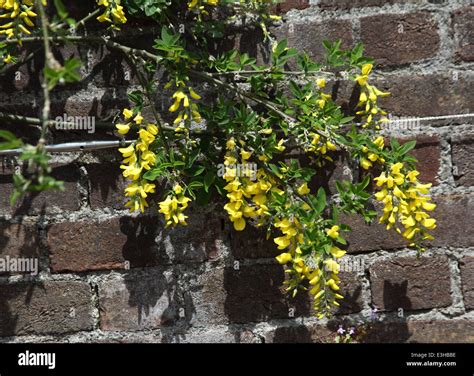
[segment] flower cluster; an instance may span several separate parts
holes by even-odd
[[[281,192],[275,185],[274,180],[269,178],[263,169],[258,169],[256,175],[256,179],[252,179],[252,173],[251,169],[244,168],[239,176],[239,171],[236,167],[237,163],[243,165],[247,164],[252,153],[245,150],[242,144],[238,146],[236,140],[232,137],[226,143],[227,152],[224,160],[225,170],[223,177],[227,183],[225,187],[229,201],[224,207],[233,223],[234,227],[237,231],[241,231],[245,229],[246,225],[246,218],[254,220],[257,226],[262,224],[268,214],[268,203],[270,191]]]
[[[327,156],[328,151],[334,151],[338,149],[335,144],[326,138],[322,137],[318,134],[313,132],[309,132],[310,140],[311,138],[310,144],[305,150],[310,152],[314,152],[321,156],[322,158],[332,162],[333,160],[328,154]]]
[[[188,207],[188,203],[192,200],[190,198],[186,197],[184,193],[184,189],[177,183],[173,188],[172,192],[167,196],[165,200],[159,203],[160,208],[159,212],[164,214],[166,222],[167,227],[171,225],[175,226],[179,224],[183,225],[187,225],[186,220],[188,217],[183,214],[184,210]]]
[[[436,208],[435,204],[430,202],[429,189],[432,184],[421,184],[417,178],[419,172],[415,170],[406,171],[402,172],[405,167],[403,163],[396,163],[391,165],[389,171],[383,172],[373,180],[381,190],[375,194],[375,198],[384,204],[383,215],[380,219],[380,223],[386,224],[387,231],[393,227],[406,239],[411,242],[410,246],[419,246],[419,242],[425,240],[431,240],[434,238],[427,232],[436,228],[436,220],[430,217],[427,212],[432,211]]]
[[[364,156],[360,158],[360,163],[361,167],[367,170],[372,167],[374,163],[378,161],[381,163],[385,163],[385,159],[381,156],[379,152],[383,150],[384,146],[384,139],[382,136],[378,136],[373,142],[374,147],[369,149],[369,146],[362,146],[361,150]]]
[[[277,245],[279,250],[285,250],[276,259],[281,265],[287,265],[287,272],[291,274],[291,278],[285,282],[288,291],[293,291],[293,296],[297,294],[297,289],[303,281],[307,280],[310,287],[309,292],[314,298],[313,302],[319,318],[324,317],[329,311],[332,306],[339,307],[338,299],[343,299],[343,296],[338,293],[340,280],[338,276],[340,269],[340,264],[336,261],[347,253],[334,245],[329,245],[327,254],[320,253],[316,256],[308,258],[302,250],[308,241],[301,224],[295,217],[288,219],[286,218],[275,221],[274,226],[280,230],[283,235],[274,239],[274,241]],[[334,225],[329,228],[325,229],[325,235],[329,238],[334,240],[339,238],[339,225]]]
[[[31,28],[35,26],[33,20],[37,15],[33,10],[34,4],[34,0],[0,0],[0,18],[6,20],[6,23],[0,25],[0,35],[3,34],[10,38],[11,38],[22,33],[28,35],[32,32],[27,28]],[[45,7],[47,4],[46,0],[42,0],[42,3]]]
[[[378,89],[374,86],[367,83],[370,74],[372,70],[373,66],[372,64],[364,64],[361,70],[361,74],[356,77],[356,82],[360,85],[361,89],[361,93],[359,98],[359,102],[358,106],[364,108],[356,113],[359,115],[363,115],[365,118],[365,123],[361,126],[364,128],[368,127],[374,121],[373,117],[376,115],[386,115],[385,111],[381,110],[377,103],[378,97],[385,97],[390,94],[387,92],[383,92]],[[379,125],[377,125],[377,129],[379,129]]]
[[[202,118],[198,110],[198,106],[193,102],[189,99],[199,100],[202,99],[200,95],[196,93],[192,87],[186,87],[184,83],[180,83],[179,88],[172,96],[174,100],[173,104],[170,106],[169,111],[173,113],[180,110],[175,118],[174,123],[176,126],[176,131],[182,131],[187,128],[183,125],[188,121],[193,120],[198,123],[202,121]],[[165,87],[166,89],[170,88],[172,84],[168,83]]]
[[[193,9],[197,8],[201,10],[204,6],[205,5],[209,5],[214,6],[218,5],[219,1],[220,0],[192,0],[188,2],[188,7],[189,9]]]
[[[143,118],[139,112],[136,116],[132,110],[124,109],[123,114],[128,123],[124,124],[117,124],[116,127],[119,134],[126,135],[132,127],[137,127],[138,139],[127,147],[118,149],[124,157],[123,164],[119,167],[123,170],[123,176],[131,180],[130,184],[125,190],[125,194],[129,199],[126,205],[132,212],[140,210],[142,213],[148,205],[146,200],[147,194],[155,192],[155,185],[148,182],[141,177],[144,170],[150,170],[154,165],[156,161],[156,156],[154,152],[150,150],[150,145],[153,143],[158,132],[158,127],[154,124],[143,125]]]
[[[123,7],[121,4],[121,0],[97,0],[98,5],[106,8],[104,12],[100,16],[96,17],[99,22],[107,22],[113,24],[113,25],[118,24],[126,24],[127,20]]]

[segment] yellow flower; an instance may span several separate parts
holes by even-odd
[[[278,245],[278,249],[285,249],[290,244],[290,240],[288,237],[284,236],[280,237],[278,237],[274,239],[274,242]]]
[[[135,123],[139,125],[142,123],[143,119],[143,118],[140,113],[136,115],[134,119]]]
[[[118,133],[124,135],[128,133],[130,129],[130,123],[126,123],[128,124],[116,124],[116,128],[118,129]]]
[[[242,231],[244,230],[246,226],[246,221],[242,218],[240,218],[233,222],[234,228],[237,231]]]
[[[336,258],[340,258],[344,256],[346,253],[346,251],[344,251],[337,247],[333,246],[330,250],[331,254]]]
[[[310,189],[308,188],[307,183],[305,183],[298,187],[297,192],[301,195],[306,195],[310,193]]]
[[[133,111],[129,109],[124,109],[123,112],[124,117],[128,120],[129,119],[133,116]]]
[[[276,257],[276,260],[281,264],[286,264],[292,260],[292,257],[290,253],[283,253]]]
[[[334,239],[337,239],[339,236],[339,232],[337,231],[341,228],[337,225],[333,225],[330,229],[326,229],[326,232],[328,236]]]
[[[326,86],[326,82],[324,78],[318,78],[316,81],[317,86],[320,88],[324,88]]]

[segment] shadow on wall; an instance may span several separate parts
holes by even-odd
[[[29,306],[35,289],[43,289],[43,283],[37,279],[38,273],[42,267],[40,258],[41,254],[38,227],[43,220],[44,212],[38,218],[36,223],[23,224],[21,221],[13,224],[2,220],[0,222],[0,256],[2,268],[0,271],[0,278],[4,279],[0,286],[0,337],[17,335],[19,320],[18,315],[13,308],[19,305]],[[6,277],[20,275],[21,279],[10,285],[6,281]],[[23,328],[26,323],[22,323]]]

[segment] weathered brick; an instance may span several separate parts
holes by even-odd
[[[409,153],[418,160],[417,169],[420,173],[418,179],[424,183],[431,183],[434,185],[438,185],[438,173],[440,168],[441,150],[438,136],[433,136],[424,135],[415,137],[416,147]],[[402,144],[408,141],[412,140],[412,138],[402,138],[398,140]]]
[[[92,209],[103,208],[123,209],[126,202],[126,198],[124,195],[124,190],[127,184],[125,179],[122,174],[118,164],[105,162],[100,164],[93,164],[85,166],[88,175],[88,179],[90,186],[90,192],[89,196],[90,204]]]
[[[474,135],[466,135],[468,136],[457,137],[453,137],[452,142],[452,152],[453,174],[457,185],[470,186],[474,185],[474,169],[473,165],[474,161],[473,157],[474,155]]]
[[[408,14],[378,14],[374,16],[365,17],[360,20],[361,28],[361,39],[365,46],[367,55],[375,58],[377,64],[389,66],[414,62],[426,59],[435,56],[439,48],[440,41],[437,29],[437,24],[428,13],[420,12]]]
[[[472,223],[474,223],[473,211],[474,203],[474,197],[471,195],[449,195],[445,196],[439,196],[434,198],[434,202],[439,206],[432,213],[432,217],[437,218],[437,227],[433,232],[435,239],[430,243],[436,246],[465,247],[474,246],[474,234],[472,230]]]
[[[301,10],[305,9],[309,7],[309,0],[283,0],[279,2],[278,3],[275,7],[276,12],[282,14],[280,13],[285,13],[289,11],[294,9]]]
[[[185,300],[187,301],[186,310],[186,316],[190,319],[190,323],[194,326],[211,325],[219,325],[228,323],[228,319],[226,315],[226,303],[227,293],[224,282],[227,272],[222,268],[209,270],[202,272],[196,269],[191,269],[187,274],[191,280],[185,294]]]
[[[470,320],[456,320],[413,321],[387,322],[378,322],[365,327],[364,332],[360,337],[360,342],[371,343],[472,343],[474,340],[474,323]]]
[[[127,242],[127,237],[121,230],[120,221],[117,219],[97,223],[91,222],[65,222],[53,224],[48,230],[47,237],[47,241],[50,257],[50,267],[53,272],[58,272],[75,271],[79,272],[89,270],[103,269],[124,268],[125,264],[124,247]],[[146,247],[136,243],[137,248],[144,252]]]
[[[133,268],[185,262],[199,262],[219,258],[225,243],[220,228],[220,221],[210,214],[202,214],[190,218],[188,227],[164,229],[158,217],[151,217],[143,216],[135,218],[127,217],[114,218],[103,221],[81,222],[62,222],[51,225],[48,230],[47,239],[52,271],[57,272],[75,271],[80,272],[89,270]]]
[[[334,10],[345,10],[354,8],[371,7],[375,7],[382,6],[388,4],[420,4],[424,0],[319,0],[317,3],[318,6],[323,9]]]
[[[239,271],[232,268],[226,268],[224,272],[224,286],[227,293],[227,297],[225,303],[225,313],[230,322],[254,322],[263,321],[274,318],[284,319],[289,318],[292,312],[294,317],[303,316],[308,316],[310,313],[310,301],[308,296],[300,294],[293,300],[289,298],[287,294],[283,292],[282,284],[284,280],[284,275],[283,268],[278,265],[258,265],[246,266],[240,265]]]
[[[377,261],[370,268],[370,278],[372,290],[372,300],[374,305],[380,309],[385,310],[396,310],[400,308],[407,310],[415,310],[449,306],[452,302],[450,294],[450,272],[447,256],[417,257],[398,257],[388,260]]]
[[[273,236],[266,240],[266,231],[263,229],[259,229],[252,226],[248,226],[243,232],[232,230],[231,235],[231,244],[232,254],[236,259],[255,258],[271,258],[279,255],[282,252],[278,250],[276,245],[273,241]]]
[[[100,314],[100,326],[102,330],[109,331],[154,329],[166,325],[171,325],[177,320],[181,304],[178,300],[176,279],[171,272],[159,269],[154,269],[143,273],[114,276],[100,282],[98,286]]]
[[[452,16],[452,25],[457,48],[455,53],[457,58],[460,60],[469,61],[474,61],[474,6],[468,6],[455,11]]]
[[[93,316],[92,295],[90,286],[86,282],[72,281],[47,281],[49,282],[24,283],[0,285],[0,336],[43,334],[57,334],[80,331],[93,330]]]
[[[368,252],[382,249],[387,250],[406,247],[406,243],[402,237],[393,230],[387,231],[384,225],[378,223],[378,216],[371,225],[367,224],[361,216],[355,215],[347,215],[345,216],[341,216],[341,222],[350,226],[352,230],[345,237],[349,245],[348,249],[348,253]]]
[[[335,41],[341,38],[342,42],[341,48],[349,48],[353,43],[352,28],[350,22],[346,20],[332,20],[330,21],[317,22],[305,21],[297,22],[283,25],[277,28],[273,29],[273,31],[278,40],[287,39],[289,47],[293,47],[301,51],[307,52],[310,57],[320,61],[325,54],[325,50],[322,44],[324,40]]]
[[[345,298],[338,301],[340,305],[336,312],[338,315],[361,312],[363,303],[362,296],[362,286],[360,278],[356,272],[343,271],[339,275],[341,282],[339,286],[340,288],[340,294]]]
[[[334,342],[336,336],[335,332],[322,325],[314,324],[309,324],[305,325],[280,326],[274,329],[268,330],[264,335],[265,343],[329,343]]]
[[[400,74],[387,76],[374,82],[379,89],[390,92],[391,96],[380,99],[380,105],[389,113],[399,116],[422,116],[443,115],[465,113],[471,112],[474,99],[474,75],[468,73],[454,72],[451,74],[430,74],[420,75]]]
[[[40,254],[39,243],[39,233],[34,225],[16,224],[11,224],[4,221],[0,221],[0,257],[7,261],[6,256],[13,258],[19,258],[38,259]],[[1,270],[0,274],[4,274]],[[11,272],[12,274],[17,272]]]
[[[461,274],[462,287],[464,298],[464,302],[466,309],[471,310],[469,309],[474,309],[474,257],[470,256],[462,257],[460,264]]]
[[[27,214],[31,214],[50,213],[60,211],[74,211],[79,209],[79,197],[78,182],[80,177],[78,168],[74,165],[53,168],[52,175],[55,178],[64,182],[65,191],[53,190],[48,190],[33,194],[28,194],[13,207],[10,206],[9,199],[13,190],[12,175],[9,171],[4,172],[0,171],[0,212],[6,213]]]

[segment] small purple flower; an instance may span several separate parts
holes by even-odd
[[[378,318],[378,308],[376,306],[373,306],[372,310],[371,308],[371,319],[373,320],[377,320]]]
[[[337,332],[339,335],[343,335],[345,333],[345,329],[340,325],[337,331]]]
[[[349,335],[351,336],[355,334],[355,327],[351,327],[348,332]]]

